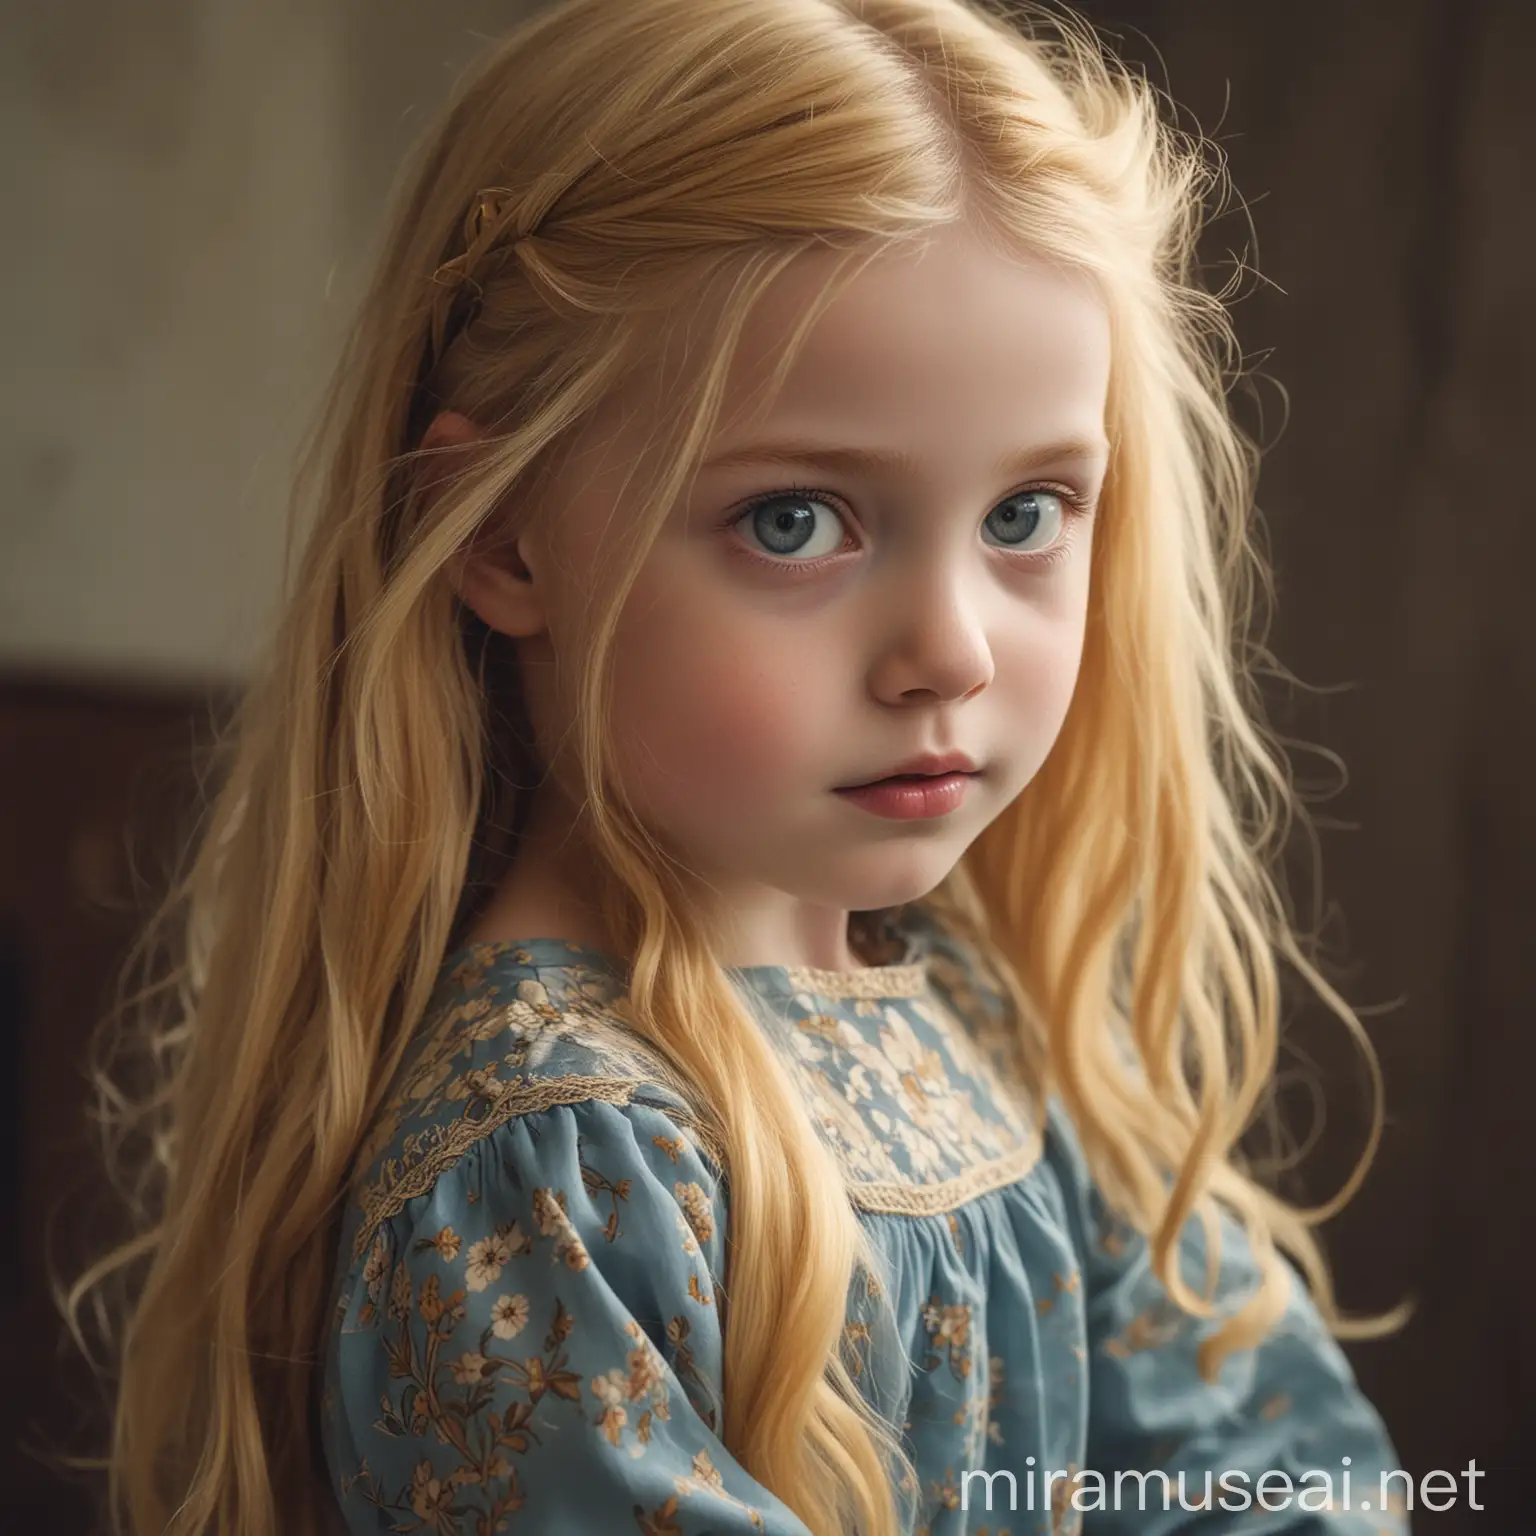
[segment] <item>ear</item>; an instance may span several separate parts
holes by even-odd
[[[492,629],[512,637],[529,637],[547,629],[543,595],[523,554],[524,540],[509,541],[499,529],[499,518],[493,513],[468,543],[451,557],[446,568],[456,594]],[[471,452],[485,436],[475,423],[460,413],[443,411],[434,418],[420,442],[423,449],[460,451],[436,453],[428,462],[429,485],[436,486],[461,463],[461,453]]]

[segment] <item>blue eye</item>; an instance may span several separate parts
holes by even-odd
[[[995,534],[1005,546],[1014,547],[1031,538],[1043,523],[1052,533],[1046,541],[1047,547],[1055,542],[1065,515],[1063,497],[1052,491],[1037,489],[1019,493],[1007,498],[989,513],[982,526]]]
[[[844,534],[840,518],[830,519],[818,518],[815,508],[834,509],[810,491],[791,491],[767,497],[746,511],[741,519],[762,542],[763,547],[775,555],[807,555],[814,557],[833,553],[840,547]]]
[[[743,533],[737,551],[761,564],[816,569],[848,549],[848,524],[833,497],[807,487],[793,486],[762,497],[731,517],[727,529],[750,529],[750,537]],[[990,547],[1006,549],[1038,568],[1064,560],[1070,552],[1073,529],[1068,525],[1071,517],[1086,515],[1088,505],[1081,494],[1064,487],[1039,486],[1009,495],[989,512],[981,525],[991,533]]]

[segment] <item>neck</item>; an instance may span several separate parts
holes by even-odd
[[[537,790],[508,870],[466,934],[465,942],[512,942],[536,938],[558,939],[630,959],[594,893],[602,889],[597,861],[583,833],[582,817],[548,778]],[[764,906],[758,931],[748,934],[727,918],[711,942],[726,967],[783,964],[843,972],[891,963],[890,946],[882,943],[877,924],[852,915],[818,913],[814,927],[792,903],[786,910]]]

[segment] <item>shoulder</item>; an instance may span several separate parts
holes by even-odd
[[[535,1426],[555,1433],[556,1466],[519,1464],[519,1477],[556,1479],[536,1494],[538,1509],[574,1513],[555,1528],[593,1529],[573,1512],[629,1468],[669,1417],[694,1432],[672,1390],[680,1385],[704,1430],[719,1423],[722,1349],[720,1280],[725,1268],[725,1186],[718,1170],[672,1113],[637,1090],[625,1102],[591,1093],[505,1115],[450,1144],[438,1133],[462,1121],[433,1121],[420,1140],[400,1139],[344,1225],[328,1317],[323,1411],[329,1451],[346,1508],[408,1508],[418,1474],[454,1488],[474,1470],[507,1479],[516,1458],[541,1442]]]
[[[536,1185],[561,1138],[545,1139],[554,1120],[578,1138],[635,1139],[610,1153],[621,1161],[639,1155],[675,1165],[684,1155],[713,1178],[721,1165],[721,1150],[666,1059],[627,1027],[627,997],[620,977],[573,958],[570,964],[537,964],[529,951],[503,946],[476,946],[460,963],[444,972],[370,1133],[354,1160],[343,1259],[359,1260],[381,1227],[435,1188],[452,1169],[466,1175],[454,1182],[461,1199],[476,1198],[472,1165],[488,1155],[521,1162],[520,1176]],[[613,1117],[626,1121],[628,1132],[619,1132]]]

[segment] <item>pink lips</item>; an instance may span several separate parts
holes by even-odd
[[[949,752],[944,754],[924,753],[859,784],[840,787],[840,789],[862,788],[900,777],[919,775],[935,778],[953,774],[973,774],[977,767],[968,755],[962,752]]]
[[[974,775],[966,772],[951,772],[935,776],[912,778],[891,777],[869,784],[836,791],[840,796],[863,809],[887,819],[902,820],[928,819],[945,815],[956,809],[962,802]]]

